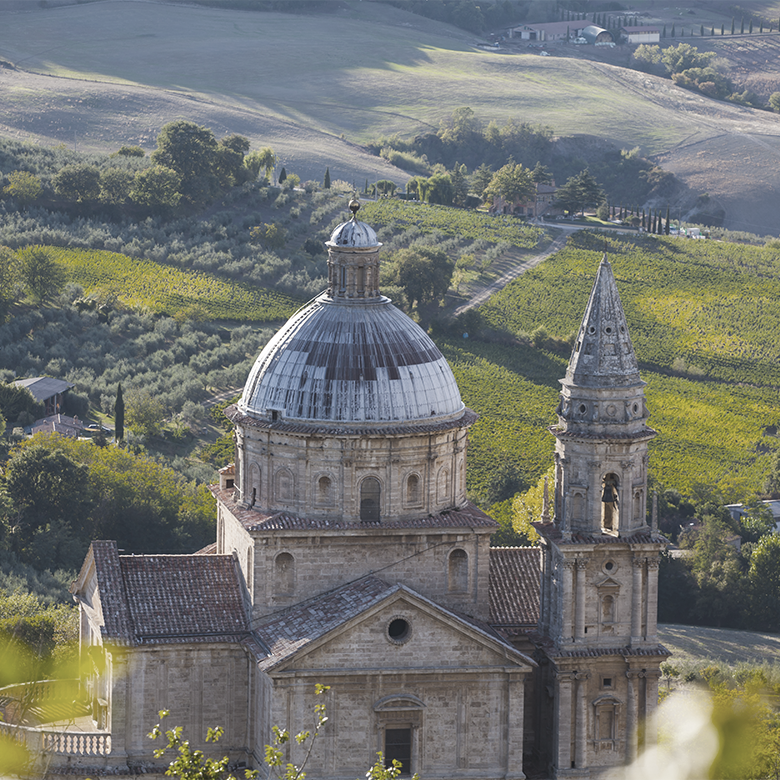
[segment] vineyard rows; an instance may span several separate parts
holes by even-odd
[[[368,202],[362,206],[360,217],[370,224],[402,228],[414,226],[424,232],[437,231],[465,239],[476,240],[481,239],[492,243],[505,242],[520,248],[530,249],[536,246],[543,233],[540,229],[529,225],[516,217],[508,216],[491,216],[484,213],[422,203],[418,203],[393,199],[382,199],[375,202]]]
[[[220,320],[225,319],[254,322],[266,322],[288,318],[300,303],[290,296],[243,283],[224,280],[203,272],[182,270],[150,261],[131,258],[118,253],[103,250],[50,247],[50,251],[58,263],[65,271],[67,280],[82,285],[87,296],[100,292],[115,295],[124,305],[135,308],[146,308],[154,312],[173,315],[180,311],[198,307],[207,319]]]
[[[778,391],[780,384],[780,256],[773,249],[712,242],[685,242],[674,239],[612,240],[606,244],[647,388],[650,424],[659,434],[650,446],[652,477],[663,486],[688,491],[697,484],[719,487],[726,500],[740,500],[760,490],[780,441],[764,431],[780,422]],[[546,429],[554,420],[560,379],[565,373],[566,359],[522,345],[505,346],[465,343],[447,345],[444,351],[453,366],[465,403],[481,413],[473,430],[469,477],[476,486],[487,483],[493,470],[506,459],[516,463],[533,483],[552,463],[554,441]],[[603,250],[603,239],[580,235],[562,251],[494,296],[480,311],[490,325],[520,335],[543,325],[552,336],[565,337],[578,328]]]

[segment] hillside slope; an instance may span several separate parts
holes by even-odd
[[[327,164],[334,176],[349,180],[389,176],[402,183],[408,176],[350,144],[397,132],[405,135],[431,130],[457,106],[469,105],[486,120],[514,118],[551,125],[557,134],[594,136],[655,157],[727,212],[726,227],[777,234],[771,195],[780,190],[780,124],[776,115],[713,100],[675,87],[670,81],[602,63],[565,56],[539,57],[516,49],[490,53],[474,49],[467,33],[375,4],[335,4],[332,14],[307,16],[119,1],[49,9],[34,6],[26,13],[8,13],[0,34],[0,55],[18,68],[0,70],[5,105],[0,132],[17,137],[105,150],[127,142],[151,148],[161,124],[181,116],[212,127],[217,135],[238,131],[258,144],[271,144],[280,154],[281,162],[305,178],[321,178]]]

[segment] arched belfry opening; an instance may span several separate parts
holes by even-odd
[[[605,474],[602,482],[601,517],[601,523],[603,531],[611,531],[615,532],[619,530],[619,479],[617,475],[612,473]]]
[[[378,522],[380,519],[380,509],[381,487],[379,480],[375,477],[367,477],[360,483],[360,520],[364,522]]]

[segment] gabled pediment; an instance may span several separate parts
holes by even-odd
[[[292,608],[258,626],[257,634],[271,650],[269,657],[260,661],[259,667],[269,672],[307,669],[330,670],[350,669],[355,672],[392,668],[408,670],[436,668],[442,672],[448,669],[514,667],[521,672],[528,672],[536,664],[533,660],[519,652],[487,625],[453,612],[401,585],[389,585],[373,577],[368,577]]]
[[[605,576],[604,578],[594,584],[598,590],[606,592],[609,591],[617,591],[621,588],[621,584],[609,576]]]

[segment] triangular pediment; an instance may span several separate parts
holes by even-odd
[[[270,673],[311,668],[326,670],[349,669],[357,673],[391,666],[410,670],[469,666],[491,668],[517,667],[518,671],[529,671],[536,663],[518,651],[486,625],[455,613],[401,585],[388,585],[372,602],[359,610],[348,608],[340,621],[332,610],[332,604],[317,604],[321,599],[315,599],[286,611],[285,617],[267,621],[257,629],[257,634],[272,652],[259,666]],[[318,614],[328,614],[328,622],[320,631],[310,618]],[[364,582],[381,583],[375,578],[365,578]],[[333,593],[321,598],[333,601]]]

